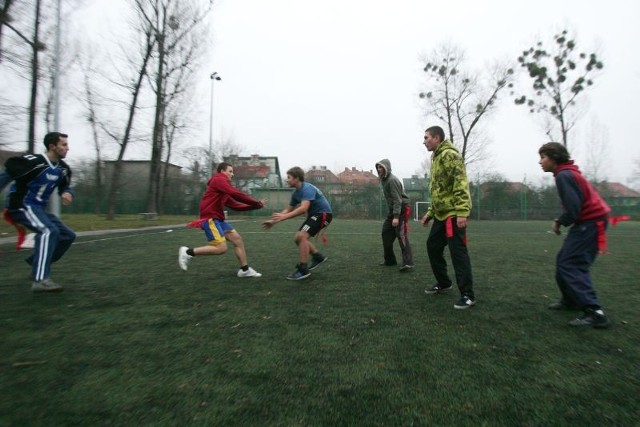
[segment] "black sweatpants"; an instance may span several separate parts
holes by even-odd
[[[471,264],[466,243],[466,230],[457,228],[456,216],[447,218],[445,221],[440,221],[434,218],[433,222],[427,242],[427,250],[431,267],[438,285],[442,287],[449,287],[452,283],[447,271],[447,263],[444,257],[444,250],[448,245],[458,287],[461,294],[474,298],[473,281]],[[447,232],[447,222],[450,221],[449,232]]]

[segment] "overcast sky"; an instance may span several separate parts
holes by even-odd
[[[210,57],[202,71],[199,105],[202,117],[200,135],[191,142],[207,148],[209,133],[210,72],[217,71],[223,79],[214,83],[214,139],[229,138],[246,149],[244,153],[279,157],[282,172],[293,166],[326,166],[337,174],[347,166],[370,171],[381,158],[390,158],[395,174],[405,178],[419,170],[426,155],[422,140],[425,127],[444,123],[425,119],[418,96],[425,84],[422,58],[442,42],[450,41],[465,49],[470,67],[479,69],[496,60],[516,62],[517,55],[540,39],[548,40],[564,27],[576,33],[579,51],[598,52],[605,64],[604,72],[586,93],[589,106],[572,137],[570,150],[578,163],[584,160],[584,149],[577,146],[591,134],[590,122],[597,121],[609,147],[607,179],[625,182],[631,173],[633,160],[640,157],[640,146],[636,141],[636,122],[640,113],[637,99],[640,94],[640,55],[636,45],[640,38],[640,1],[614,0],[605,7],[600,0],[540,0],[533,2],[498,0],[451,0],[447,1],[399,0],[393,2],[378,0],[216,0],[211,20],[212,34]],[[493,163],[485,168],[513,180],[539,181],[543,174],[538,165],[537,148],[547,140],[535,117],[513,103],[513,97],[504,91],[498,112],[484,122]],[[97,32],[119,18],[117,0],[90,7],[82,14],[97,21],[82,24]],[[72,154],[81,155],[81,149],[72,146]]]

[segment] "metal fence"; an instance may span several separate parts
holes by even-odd
[[[555,187],[536,189],[527,188],[522,191],[507,191],[499,186],[499,191],[479,191],[478,187],[471,185],[473,204],[471,219],[482,220],[542,220],[555,218],[562,211]],[[362,186],[336,185],[326,186],[318,185],[330,202],[336,218],[369,219],[383,219],[387,214],[387,207],[380,186]],[[185,191],[183,187],[175,186],[167,195],[161,213],[168,214],[181,214],[197,216],[199,203],[204,187],[194,191]],[[243,212],[244,215],[267,216],[286,207],[290,201],[291,189],[255,189],[250,192],[255,199],[267,199],[266,208],[256,211]],[[77,213],[98,213],[107,211],[105,201],[98,202],[94,188],[77,186],[73,205],[64,208],[66,212]],[[118,195],[116,209],[118,214],[128,214],[146,212],[147,194],[127,192]],[[419,192],[409,192],[414,219],[424,215],[429,202],[426,190]],[[618,205],[616,199],[604,196],[612,208],[612,215],[630,215],[633,219],[640,218],[640,205]]]

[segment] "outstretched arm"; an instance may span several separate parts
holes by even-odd
[[[311,204],[309,200],[303,200],[298,207],[295,208],[295,209],[290,206],[285,210],[279,213],[274,213],[271,218],[277,222],[278,222],[293,218],[303,214],[307,212]]]
[[[258,200],[232,186],[230,182],[226,180],[216,180],[217,190],[230,196],[226,203],[226,206],[234,210],[249,210],[262,208],[265,204],[260,200]]]
[[[279,222],[298,216],[307,211],[310,205],[310,201],[302,201],[300,205],[295,208],[291,206],[288,206],[280,212],[273,214],[271,219],[263,222],[263,228],[268,230],[274,225]]]
[[[254,210],[262,208],[266,203],[266,199],[256,200],[255,199],[255,203],[249,204],[240,202],[230,197],[225,204],[225,206],[233,210],[240,211]]]

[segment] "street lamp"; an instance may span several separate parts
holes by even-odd
[[[214,166],[212,148],[213,150],[213,101],[214,85],[214,81],[222,79],[217,72],[213,72],[210,76],[211,81],[210,96],[210,118],[209,141],[209,148],[208,153],[209,157],[210,173],[213,173]]]
[[[55,47],[54,74],[53,84],[54,88],[54,131],[61,131],[60,116],[60,79],[61,31],[61,0],[57,0],[56,17]],[[61,214],[60,198],[56,195],[50,199],[49,211],[57,217],[59,218]]]

